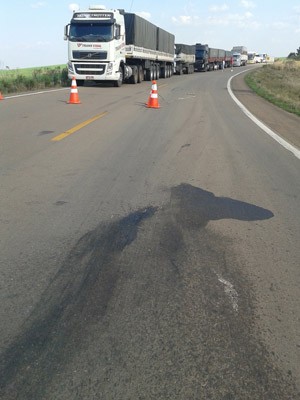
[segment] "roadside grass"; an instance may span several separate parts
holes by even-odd
[[[300,61],[290,60],[283,61],[278,61],[273,64],[268,64],[249,73],[245,76],[245,81],[250,88],[259,95],[279,107],[289,112],[300,116]]]
[[[48,88],[61,87],[69,86],[70,82],[68,76],[66,65],[53,65],[55,66],[50,66],[35,68],[29,68],[9,70],[0,70],[0,91],[2,94],[17,93]]]

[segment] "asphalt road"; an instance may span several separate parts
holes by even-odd
[[[1,363],[1,399],[44,400],[119,399],[292,400],[300,398],[300,245],[299,205],[300,191],[299,160],[267,135],[242,113],[227,92],[227,81],[235,71],[226,70],[176,77],[158,82],[160,110],[145,108],[151,87],[149,82],[119,87],[79,87],[80,105],[67,104],[69,90],[9,99],[0,102],[1,179],[0,218],[1,289],[0,328]]]

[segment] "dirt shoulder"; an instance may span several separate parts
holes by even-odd
[[[250,112],[257,118],[288,142],[300,149],[300,117],[293,114],[289,113],[270,103],[254,93],[247,85],[244,80],[246,73],[244,73],[232,78],[231,87],[235,95]]]

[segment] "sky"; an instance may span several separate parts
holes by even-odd
[[[233,46],[244,45],[250,51],[267,54],[274,57],[285,57],[291,52],[295,52],[300,46],[300,0],[258,0],[190,1],[180,0],[164,1],[158,0],[136,1],[132,0],[91,2],[85,1],[74,2],[63,0],[22,0],[1,0],[0,11],[0,69],[6,69],[34,67],[63,64],[67,62],[67,44],[63,39],[64,26],[70,22],[73,10],[86,9],[92,4],[100,4],[108,8],[120,8],[139,14],[156,25],[174,34],[176,43],[194,44],[199,43],[206,43],[211,47],[231,50]]]

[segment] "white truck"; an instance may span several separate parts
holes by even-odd
[[[234,53],[236,52],[232,53],[232,65],[235,67],[240,67],[242,65],[241,58],[241,54],[239,53]]]
[[[133,13],[128,13],[123,10],[116,9],[108,10],[100,6],[91,6],[87,11],[75,11],[69,24],[65,26],[64,37],[68,42],[68,74],[69,78],[75,77],[78,87],[88,80],[97,81],[110,81],[117,87],[121,86],[123,82],[139,83],[145,79],[149,80],[172,77],[174,69],[174,54],[175,36]]]
[[[233,66],[246,66],[248,61],[248,55],[247,48],[244,46],[234,46],[231,51],[232,52],[233,60]]]

